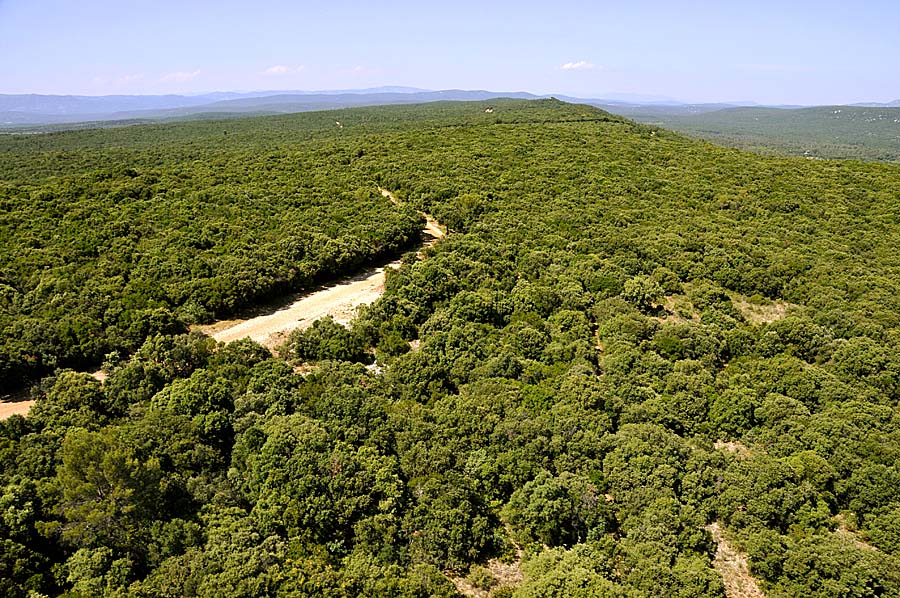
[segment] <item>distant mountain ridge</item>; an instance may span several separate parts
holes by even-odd
[[[900,107],[900,99],[885,103],[869,102],[871,103],[857,103],[851,104],[851,106],[858,107]]]
[[[141,119],[153,120],[214,113],[282,113],[391,104],[422,103],[437,101],[471,101],[505,97],[519,99],[535,99],[539,96],[525,92],[494,92],[483,90],[452,90],[430,91],[407,87],[392,86],[368,89],[313,92],[295,91],[218,92],[191,96],[181,95],[129,96],[73,96],[26,94],[16,95],[0,95],[0,127]]]
[[[680,112],[664,107],[641,107],[617,112],[634,120],[671,129],[723,145],[767,153],[775,153],[817,158],[873,160],[900,163],[900,102],[881,105],[825,106],[787,109],[771,107],[731,107],[710,111]]]
[[[496,98],[533,99],[555,97],[567,102],[588,104],[637,120],[651,120],[704,114],[739,107],[765,107],[746,101],[690,104],[666,97],[610,93],[601,98],[588,99],[558,94],[539,95],[526,92],[505,92],[453,89],[435,91],[403,86],[383,86],[374,88],[318,91],[282,91],[276,90],[215,92],[192,95],[121,95],[99,96],[22,94],[0,94],[0,129],[13,129],[51,125],[61,128],[72,128],[67,125],[95,123],[89,126],[203,118],[220,118],[397,104],[426,103],[436,101],[482,101]],[[867,107],[900,107],[900,99],[887,103],[854,104]],[[800,106],[776,106],[780,108],[804,108]]]
[[[0,94],[0,112],[17,112],[52,115],[83,114],[89,115],[136,110],[165,109],[209,104],[222,101],[289,94],[304,95],[371,94],[392,93],[413,93],[430,91],[416,88],[397,86],[388,86],[368,89],[324,91],[295,91],[269,90],[245,92],[214,92],[199,94],[131,95],[115,95],[95,96],[73,95],[11,94]]]

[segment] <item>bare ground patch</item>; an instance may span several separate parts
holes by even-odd
[[[254,317],[217,322],[208,326],[199,326],[195,329],[211,336],[217,341],[226,343],[245,338],[249,338],[271,349],[281,345],[292,330],[308,328],[315,320],[330,316],[337,322],[346,325],[352,321],[359,306],[371,304],[383,294],[386,269],[398,267],[400,262],[393,262],[385,266],[366,271],[359,275],[308,294],[297,294],[290,296],[288,302],[278,307],[271,308]]]
[[[756,324],[771,323],[783,319],[792,311],[799,309],[799,305],[777,300],[763,303],[754,302],[747,298],[740,295],[734,294],[731,298],[733,304],[749,322]]]
[[[485,589],[476,587],[469,578],[448,574],[447,576],[460,594],[473,598],[489,598],[495,590],[502,588],[517,588],[525,578],[522,569],[522,564],[524,560],[524,551],[516,545],[515,560],[509,564],[497,558],[488,560],[484,568],[491,579],[491,589]]]
[[[654,316],[651,318],[663,323],[677,323],[700,322],[700,315],[688,298],[684,295],[666,295],[658,306],[664,311],[660,316]]]
[[[725,538],[720,523],[716,522],[705,527],[712,535],[717,545],[716,553],[712,564],[718,573],[722,576],[727,598],[765,598],[765,594],[760,589],[755,579],[750,574],[746,556],[730,545]]]
[[[217,322],[207,326],[198,326],[194,329],[209,335],[218,341],[227,343],[244,338],[249,338],[273,350],[284,343],[291,330],[308,328],[315,320],[330,316],[338,323],[348,325],[355,318],[358,306],[372,304],[384,293],[385,270],[399,267],[400,262],[396,261],[384,266],[368,270],[352,277],[310,293],[291,295],[279,305],[262,306],[245,318]],[[431,246],[447,234],[430,215],[422,213],[427,222],[423,232],[422,248]],[[402,203],[388,190],[379,189],[383,196],[396,204]]]
[[[19,415],[26,416],[36,401],[32,400],[22,400],[20,401],[0,401],[0,420],[4,420],[14,415]]]
[[[845,541],[862,550],[878,551],[878,548],[866,542],[861,536],[859,531],[849,525],[847,520],[843,514],[839,514],[832,518],[836,525],[834,533]]]
[[[775,322],[784,318],[791,313],[800,309],[799,305],[783,301],[751,298],[737,293],[728,293],[732,303],[749,323],[756,325]],[[700,321],[700,313],[685,294],[666,295],[658,306],[663,313],[652,318],[663,323],[684,323]]]
[[[446,236],[446,231],[439,222],[430,215],[424,212],[419,212],[426,220],[426,225],[423,231],[423,236],[430,237],[430,240],[425,239],[424,246],[431,246],[438,240]],[[402,205],[402,202],[390,191],[386,189],[378,188],[382,195],[396,205]]]
[[[740,459],[746,458],[751,456],[751,450],[747,446],[740,442],[736,441],[723,441],[719,440],[714,443],[714,449],[734,454]]]
[[[504,563],[498,559],[490,559],[485,568],[493,579],[491,589],[485,589],[477,587],[466,577],[447,575],[460,594],[474,598],[489,598],[496,589],[507,587],[514,588],[521,584],[524,578],[521,568],[522,555],[520,553],[517,561],[511,564]]]
[[[395,261],[380,267],[367,269],[356,275],[311,291],[292,294],[275,303],[258,306],[245,312],[245,317],[218,321],[208,325],[195,326],[191,329],[212,336],[217,341],[226,343],[245,338],[249,338],[272,350],[282,345],[291,331],[308,327],[316,320],[329,316],[342,325],[349,325],[356,315],[358,306],[374,303],[384,292],[385,273],[387,269],[400,267],[400,261]],[[3,397],[0,401],[0,419],[5,419],[15,414],[27,415],[35,401],[17,399],[13,397]],[[422,213],[426,220],[426,225],[422,232],[422,248],[429,247],[445,236],[446,232],[436,220],[428,214]],[[391,192],[380,188],[382,195],[397,204],[401,203]],[[90,374],[102,383],[107,375],[102,369]]]
[[[12,393],[5,393],[0,390],[0,420],[4,420],[14,415],[19,415],[26,416],[36,401],[30,399],[30,393],[26,388]]]

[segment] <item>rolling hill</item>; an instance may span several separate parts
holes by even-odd
[[[900,596],[900,356],[900,170],[896,165],[761,155],[718,146],[587,106],[551,100],[490,100],[349,109],[0,137],[0,373],[4,389],[28,379],[35,404],[28,416],[0,420],[0,594],[7,596],[224,596],[592,597],[733,596],[735,563],[747,562],[738,581],[774,597]],[[196,329],[287,292],[335,282],[384,259],[401,265],[385,274],[383,294],[345,327],[326,317],[291,335],[276,353],[248,339],[221,344]],[[447,237],[417,254],[423,211],[447,226]],[[88,373],[98,365],[107,376],[103,382]]]
[[[538,96],[522,92],[494,92],[478,90],[453,90],[429,91],[400,87],[386,87],[373,89],[321,92],[223,92],[191,96],[74,96],[0,95],[0,129],[18,130],[48,130],[44,125],[79,125],[70,128],[131,124],[163,120],[203,118],[210,114],[223,116],[272,114],[395,104],[410,104],[448,100],[471,101],[502,97],[533,99]]]
[[[720,144],[761,152],[834,159],[856,159],[900,162],[900,107],[825,106],[821,107],[788,109],[761,107],[732,107],[713,111],[703,110],[693,114],[686,114],[680,110],[666,110],[647,107],[621,113],[643,122],[654,123]]]

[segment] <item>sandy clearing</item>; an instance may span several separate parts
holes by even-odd
[[[280,345],[291,331],[308,327],[316,320],[330,315],[339,323],[346,325],[355,317],[357,307],[373,303],[384,293],[385,269],[399,267],[400,262],[392,262],[387,265],[366,271],[358,275],[308,294],[295,294],[291,302],[269,313],[243,320],[231,320],[196,329],[209,335],[218,341],[227,343],[244,338],[249,338],[271,349]]]
[[[14,415],[18,415],[27,416],[32,406],[37,402],[34,400],[29,400],[30,393],[26,388],[12,393],[4,393],[0,394],[0,420],[4,420]]]
[[[862,550],[873,551],[878,551],[878,548],[864,541],[861,536],[859,531],[849,526],[845,515],[842,512],[831,519],[837,524],[833,533],[847,542]]]
[[[379,190],[383,196],[389,200],[396,205],[401,205],[401,203],[392,192],[386,189],[379,187]]]
[[[288,297],[288,303],[251,318],[222,321],[206,326],[199,326],[194,329],[211,336],[217,341],[226,343],[245,338],[249,338],[271,349],[280,346],[292,330],[308,328],[315,320],[329,316],[339,323],[347,326],[355,316],[359,306],[373,303],[384,293],[385,269],[400,267],[399,260],[367,271],[310,293],[299,293]],[[422,248],[431,246],[447,234],[436,220],[423,212],[427,223],[422,232]],[[397,205],[402,204],[389,190],[379,188],[382,195]]]
[[[719,440],[714,443],[714,448],[718,450],[734,454],[736,455],[738,459],[744,459],[750,457],[752,453],[749,447],[738,441],[723,441]]]
[[[423,231],[427,234],[434,238],[425,244],[429,246],[434,244],[437,240],[446,236],[446,234],[439,224],[429,214],[422,213],[426,218],[426,225]]]
[[[725,593],[728,598],[765,598],[765,594],[760,590],[755,579],[750,574],[746,556],[729,545],[724,536],[723,531],[719,523],[715,522],[706,527],[712,536],[717,545],[716,553],[713,561],[713,565],[723,578]]]
[[[28,400],[26,401],[4,402],[0,402],[0,420],[4,420],[14,415],[19,415],[26,416],[31,408],[37,401]]]
[[[785,318],[792,312],[800,309],[800,305],[778,300],[772,301],[766,305],[754,303],[742,295],[733,294],[731,298],[733,304],[750,323],[758,325],[765,323],[771,323]]]
[[[31,409],[35,404],[36,400],[24,400],[30,395],[27,389],[9,395],[5,395],[0,401],[0,420],[4,420],[14,415],[18,415],[27,416]],[[101,382],[105,381],[107,374],[101,370],[89,374]]]
[[[253,311],[261,314],[243,319],[222,320],[206,326],[196,326],[191,329],[210,335],[217,341],[227,343],[248,337],[272,350],[281,345],[292,330],[309,327],[315,320],[330,316],[337,322],[347,326],[353,319],[359,306],[373,303],[384,293],[385,271],[390,268],[398,268],[401,261],[394,261],[379,267],[367,269],[358,274],[313,291],[289,295],[276,306],[262,306]],[[428,214],[422,213],[426,220],[420,249],[434,245],[438,240],[446,236],[446,232],[436,220]],[[27,415],[35,401],[0,401],[0,420],[15,414]],[[402,203],[387,189],[379,189],[383,196],[398,205]],[[100,370],[90,374],[103,383],[107,374]],[[421,251],[417,254],[422,257]]]
[[[513,563],[506,563],[497,558],[490,559],[484,567],[493,579],[493,589],[504,588],[516,589],[524,580],[524,574],[522,568],[524,560],[524,550],[515,543],[516,559]],[[465,577],[445,572],[445,574],[461,595],[471,598],[489,598],[494,590],[486,590],[476,587]]]
[[[685,295],[666,295],[660,305],[664,311],[661,316],[654,316],[651,318],[662,323],[679,323],[700,322],[700,315],[689,301]]]

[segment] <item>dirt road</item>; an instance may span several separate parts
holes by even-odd
[[[310,293],[292,295],[288,303],[253,318],[221,321],[206,327],[197,327],[200,331],[210,335],[218,341],[227,343],[247,337],[271,349],[280,345],[292,330],[309,326],[316,320],[330,315],[339,323],[346,325],[355,317],[357,306],[370,304],[379,298],[384,291],[385,269],[399,267],[400,262],[392,262],[387,265],[370,270]]]
[[[765,594],[760,589],[755,580],[750,573],[746,556],[730,546],[724,537],[723,531],[719,523],[715,522],[706,527],[712,536],[717,545],[716,553],[713,561],[713,565],[723,578],[725,593],[727,598],[765,598]]]
[[[13,415],[27,415],[30,409],[35,403],[35,401],[29,400],[28,401],[0,402],[0,420],[4,420]]]
[[[222,321],[196,329],[221,342],[230,342],[247,337],[271,349],[280,345],[291,331],[308,327],[316,320],[330,315],[339,323],[346,325],[354,318],[358,306],[371,304],[384,293],[385,269],[399,267],[400,262],[392,262],[383,266],[365,271],[355,276],[309,293],[293,295],[287,303],[269,310],[252,318]],[[431,246],[446,235],[439,223],[428,214],[422,213],[426,220],[426,225],[423,230],[421,248]],[[387,189],[379,189],[383,196],[396,204],[402,203]]]
[[[400,267],[399,260],[384,265],[366,270],[354,276],[314,290],[289,296],[277,305],[260,307],[255,310],[258,314],[244,319],[223,320],[207,326],[198,326],[193,328],[209,335],[218,341],[227,343],[244,338],[249,338],[271,349],[281,345],[291,331],[308,327],[316,320],[330,315],[339,323],[346,325],[355,317],[357,307],[373,303],[384,293],[385,269]],[[445,236],[445,231],[435,219],[423,213],[427,223],[422,232],[421,249],[432,245]],[[26,415],[34,401],[19,401],[15,402],[0,402],[0,420],[16,413]],[[388,190],[379,189],[384,197],[399,205],[400,201]],[[105,373],[101,371],[91,374],[102,382],[105,378]]]
[[[431,239],[426,241],[422,244],[425,246],[431,246],[440,239],[446,236],[446,232],[436,219],[424,212],[419,213],[426,218],[426,225],[422,232]],[[381,194],[393,203],[397,205],[401,205],[401,203],[392,192],[386,189],[379,188]]]

